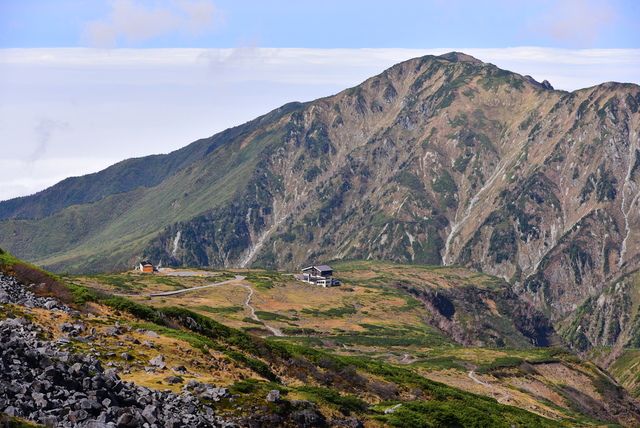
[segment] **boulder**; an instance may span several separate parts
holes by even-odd
[[[274,402],[276,403],[280,401],[280,391],[276,390],[272,390],[267,394],[267,398],[266,396],[267,401]]]
[[[176,384],[183,383],[184,381],[181,377],[177,376],[170,376],[165,378],[164,377],[164,381],[170,384]]]

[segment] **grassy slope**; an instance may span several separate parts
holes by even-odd
[[[323,289],[295,281],[291,277],[272,272],[242,272],[255,291],[251,301],[261,322],[254,321],[245,305],[248,290],[244,286],[228,285],[195,291],[173,297],[138,297],[133,300],[176,314],[189,310],[197,311],[190,316],[205,317],[261,335],[269,334],[262,323],[279,328],[290,336],[268,342],[277,349],[298,350],[305,358],[298,366],[277,362],[271,367],[284,367],[290,378],[301,369],[310,374],[301,382],[313,385],[328,377],[325,367],[318,372],[312,367],[330,352],[337,361],[347,361],[369,373],[393,367],[412,379],[414,375],[444,383],[463,390],[492,397],[501,403],[529,409],[546,416],[568,420],[579,420],[588,425],[591,417],[602,418],[613,411],[601,403],[617,400],[606,395],[618,388],[594,366],[583,362],[558,348],[533,348],[517,350],[510,348],[475,348],[461,347],[439,331],[423,322],[430,314],[411,297],[392,287],[395,278],[416,284],[427,283],[439,286],[442,291],[457,287],[469,287],[470,282],[489,289],[497,286],[494,278],[457,268],[407,266],[376,262],[350,262],[336,265],[344,286],[331,289]],[[158,277],[129,274],[110,276],[68,277],[71,281],[98,284],[104,288],[146,294],[171,287],[156,281]],[[362,391],[344,390],[374,404],[379,399],[391,400],[409,396],[411,390],[403,381],[400,395],[396,395],[371,381],[361,385]],[[367,395],[366,388],[379,390],[383,398],[374,399]],[[468,374],[471,369],[482,383],[475,382]],[[194,286],[207,280],[191,278]],[[587,400],[594,408],[586,408],[581,404]],[[208,283],[220,281],[211,277]],[[114,277],[123,278],[122,282],[115,281]],[[414,385],[415,380],[408,381],[408,385]],[[309,358],[314,364],[307,367]],[[182,280],[171,276],[171,281]],[[584,396],[575,391],[585,391]]]
[[[130,265],[146,242],[163,227],[192,217],[222,204],[239,191],[249,181],[260,152],[274,140],[254,138],[255,143],[240,147],[241,140],[218,149],[214,154],[220,159],[225,159],[227,163],[210,166],[205,159],[194,164],[153,188],[139,188],[131,192],[110,196],[99,202],[92,204],[70,207],[54,215],[36,222],[19,220],[0,222],[0,236],[4,236],[3,244],[39,265],[72,270],[99,271],[110,270],[115,266]],[[30,245],[31,239],[38,239],[47,245]],[[100,266],[92,267],[93,260],[102,260]],[[74,264],[75,257],[83,259],[79,265]]]
[[[20,206],[34,206],[34,216],[46,215],[48,200],[53,197],[61,200],[61,205],[52,204],[53,215],[37,220],[20,220],[0,221],[1,246],[40,266],[57,271],[107,271],[117,267],[128,266],[135,262],[148,242],[166,226],[186,220],[220,206],[241,191],[251,179],[256,164],[267,147],[279,143],[282,135],[263,130],[255,132],[260,126],[276,122],[285,114],[300,107],[300,103],[292,103],[244,125],[223,132],[207,140],[201,140],[176,152],[175,156],[143,158],[124,162],[132,164],[132,171],[143,177],[133,189],[118,188],[111,189],[109,184],[118,178],[133,184],[119,164],[91,178],[87,192],[101,195],[97,200],[81,205],[69,205],[65,188],[51,190],[52,194],[39,202],[35,196],[20,202]],[[104,188],[97,188],[104,178]],[[218,159],[211,165],[211,157]],[[138,187],[141,183],[152,187]]]
[[[265,115],[239,126],[228,129],[209,138],[199,140],[169,154],[163,155],[154,155],[124,160],[100,172],[79,177],[68,178],[47,189],[30,196],[22,197],[0,202],[0,220],[13,219],[35,219],[47,217],[73,205],[95,203],[111,195],[132,191],[140,186],[153,187],[202,158],[216,149],[243,134],[249,132],[283,114],[301,107],[301,103],[290,103]]]
[[[123,350],[132,353],[139,351],[140,367],[135,362],[128,367],[132,373],[125,378],[148,385],[165,387],[160,379],[145,377],[143,367],[146,359],[161,353],[170,355],[170,364],[178,364],[181,357],[191,373],[202,372],[205,380],[218,375],[213,367],[225,367],[234,371],[236,383],[232,388],[233,392],[243,393],[243,404],[264,403],[265,392],[270,389],[280,389],[286,399],[303,398],[316,402],[326,415],[340,415],[338,409],[376,425],[376,421],[391,426],[450,426],[457,423],[462,426],[531,427],[560,427],[566,424],[541,417],[517,408],[500,404],[494,399],[471,394],[427,379],[408,369],[390,364],[351,356],[332,355],[321,350],[258,338],[236,329],[224,326],[204,316],[180,307],[164,308],[165,319],[158,318],[156,311],[122,298],[113,298],[85,292],[82,300],[95,299],[96,303],[84,303],[101,318],[80,318],[84,322],[99,328],[110,326],[117,320],[127,324],[133,329],[141,327],[157,331],[161,336],[157,341],[158,349],[151,350],[129,344],[122,345],[117,338],[104,338],[103,357],[120,367],[125,365],[118,357]],[[27,267],[23,271],[47,276],[61,286],[65,286],[60,280],[19,261],[3,251],[0,256],[3,271],[17,272],[19,266]],[[36,322],[42,322],[56,335],[54,323],[45,311],[11,306],[2,316],[12,311],[13,315],[27,315]],[[175,328],[188,316],[199,324],[199,333]],[[239,413],[233,402],[215,403],[218,412]],[[66,297],[69,303],[81,296],[81,287],[74,286]],[[72,341],[70,350],[83,351],[86,343]],[[383,410],[398,403],[403,405],[394,413],[386,415]],[[198,350],[202,353],[198,359],[208,362],[203,366],[195,365],[193,357]],[[233,378],[226,374],[215,382],[227,382]],[[276,380],[286,380],[286,386],[269,383]],[[134,320],[140,317],[147,320],[146,325]],[[174,326],[170,329],[162,325],[168,322]]]

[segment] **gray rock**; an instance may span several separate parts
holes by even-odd
[[[188,373],[187,369],[182,365],[178,366],[176,366],[172,367],[172,370],[177,373],[183,375]]]
[[[150,359],[149,364],[158,368],[162,370],[166,368],[166,364],[164,364],[164,357],[161,355],[157,356],[157,357]]]
[[[215,394],[222,398],[230,398],[231,396],[230,392],[227,388],[221,387],[217,387],[219,388],[214,388],[214,390]]]
[[[104,330],[107,335],[112,336],[117,336],[119,333],[117,328],[113,327],[105,327]]]
[[[135,415],[130,413],[123,413],[118,419],[116,424],[117,428],[134,428],[138,426],[138,421]]]
[[[165,381],[170,384],[174,384],[183,383],[184,381],[181,377],[175,376],[171,376],[164,378],[164,382]]]
[[[190,390],[194,390],[197,386],[198,388],[199,382],[197,381],[192,379],[187,383],[186,388]]]
[[[334,420],[330,421],[330,425],[333,426],[347,428],[365,428],[365,427],[362,421],[356,418],[349,418],[351,419],[339,420]]]
[[[280,391],[276,390],[271,390],[267,395],[266,400],[272,402],[279,402],[280,398]]]
[[[151,405],[147,405],[149,406],[146,406],[142,413],[142,415],[146,420],[149,424],[153,424],[158,420],[157,417],[157,410],[156,406]]]
[[[75,424],[76,424],[85,420],[89,417],[89,413],[84,409],[80,409],[80,410],[70,412],[68,416],[69,420]]]
[[[44,410],[47,409],[49,403],[48,402],[45,398],[45,394],[44,393],[32,392],[31,396],[32,396],[33,400],[36,405],[40,410]]]
[[[66,333],[73,331],[74,329],[73,325],[69,322],[64,322],[66,323],[61,324],[58,326],[58,330],[61,332]]]
[[[57,307],[58,304],[59,303],[54,300],[50,300],[44,303],[44,308],[51,310]]]
[[[4,413],[10,416],[18,417],[22,417],[23,415],[23,413],[21,409],[14,406],[10,406],[4,409]]]
[[[298,426],[303,427],[311,427],[319,425],[324,422],[324,418],[318,411],[311,409],[305,409],[298,412],[294,412],[291,414],[291,418]]]
[[[396,409],[400,408],[402,405],[403,404],[398,404],[390,408],[385,409],[384,413],[386,414],[390,414],[394,413]]]
[[[109,427],[114,426],[116,425],[111,425],[102,421],[92,420],[90,420],[85,423],[84,427],[87,428],[111,428]]]
[[[198,323],[192,318],[190,317],[186,317],[186,319],[185,323],[188,328],[195,331],[200,332],[202,331],[202,326]]]
[[[59,419],[55,416],[51,415],[46,415],[41,418],[40,421],[41,424],[47,427],[52,428],[56,427],[58,424]]]

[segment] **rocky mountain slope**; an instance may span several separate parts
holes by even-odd
[[[102,271],[129,266],[142,256],[167,265],[290,267],[334,259],[380,259],[423,264],[462,264],[508,280],[517,294],[540,309],[554,322],[570,324],[568,317],[590,296],[597,296],[616,279],[637,271],[640,263],[640,111],[640,86],[629,84],[608,83],[568,93],[456,52],[438,57],[428,56],[403,62],[353,88],[308,104],[286,106],[253,123],[196,145],[209,147],[183,162],[156,180],[140,179],[137,189],[113,186],[103,192],[95,187],[93,203],[63,207],[45,218],[0,221],[1,245],[23,258],[59,271]],[[40,195],[6,203],[2,205],[5,218],[37,216],[45,208],[33,208]],[[55,190],[58,199],[66,199],[71,183]],[[589,335],[587,349],[599,342]],[[145,165],[146,157],[135,164]]]

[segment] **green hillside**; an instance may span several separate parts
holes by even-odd
[[[299,399],[310,400],[328,418],[343,417],[357,418],[368,426],[435,426],[556,427],[601,425],[598,421],[576,412],[569,412],[561,420],[552,420],[516,407],[501,404],[494,398],[469,393],[426,378],[414,367],[377,361],[357,355],[341,355],[288,342],[261,338],[240,330],[226,326],[204,315],[179,306],[165,306],[157,308],[105,293],[92,291],[80,286],[69,286],[67,282],[31,267],[2,251],[0,255],[2,270],[9,273],[22,271],[49,277],[53,283],[36,288],[39,293],[49,293],[53,286],[68,290],[69,295],[57,294],[82,311],[74,320],[100,330],[115,323],[130,327],[132,334],[138,335],[133,329],[156,332],[158,352],[169,353],[171,364],[183,364],[202,381],[211,375],[201,363],[195,363],[194,356],[199,359],[216,354],[216,367],[223,365],[241,377],[228,387],[242,399],[211,402],[216,412],[227,417],[249,416],[255,412],[256,406],[266,415],[272,413],[285,417],[299,406]],[[165,384],[145,372],[136,362],[128,363],[117,356],[125,350],[130,353],[139,350],[140,359],[150,358],[154,353],[142,345],[125,344],[116,336],[104,336],[101,349],[105,362],[126,369],[125,380],[133,380],[144,385]],[[55,334],[55,324],[65,320],[66,315],[53,323],[49,314],[10,304],[8,310],[15,314],[29,314],[30,319],[48,328]],[[287,281],[282,277],[251,272],[269,290]],[[70,340],[69,349],[73,352],[88,352],[90,345],[79,336]],[[264,406],[266,392],[277,389],[283,398],[278,406]],[[494,367],[517,367],[523,359],[504,360]],[[101,317],[86,316],[88,309]],[[554,361],[561,362],[564,357],[557,353]],[[234,376],[231,371],[223,376]],[[538,361],[550,360],[548,356]],[[4,311],[0,318],[7,317]]]

